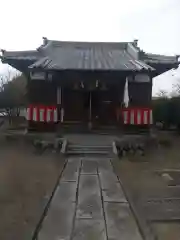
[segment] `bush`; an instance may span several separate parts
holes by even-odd
[[[7,76],[0,76],[0,109],[3,114],[7,116],[8,116],[9,122],[10,123],[12,123],[13,117],[19,116],[20,112],[20,109],[26,106],[27,99],[26,98],[26,85],[27,81],[24,75],[19,75],[12,78],[11,78]]]
[[[163,123],[165,128],[169,128],[172,125],[180,126],[180,97],[174,97],[172,98],[160,98],[155,100],[154,99],[152,103],[153,105],[153,114],[154,122],[161,122]]]

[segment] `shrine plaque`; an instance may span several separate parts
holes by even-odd
[[[135,76],[134,81],[137,82],[142,83],[146,82],[150,82],[150,78],[148,74],[138,74],[136,75]]]

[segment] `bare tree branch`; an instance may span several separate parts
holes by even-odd
[[[157,92],[157,97],[160,98],[168,98],[168,94],[167,91],[163,90],[159,90],[158,94]]]

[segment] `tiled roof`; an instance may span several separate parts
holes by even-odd
[[[24,51],[4,51],[3,49],[3,55],[1,56],[2,60],[5,59],[10,59],[25,60],[35,60],[35,61],[39,59],[41,56],[40,52],[34,50]]]
[[[147,70],[153,70],[153,68],[143,62],[132,56],[128,49],[132,43],[123,42],[119,43],[91,42],[68,42],[52,41],[48,40],[48,43],[44,46],[40,46],[39,51],[45,56],[30,66],[30,68],[58,69],[56,70],[126,70],[136,71]]]
[[[0,56],[3,62],[7,63],[12,64],[12,61],[21,60],[25,63],[25,67],[36,68],[63,70],[96,70],[105,71],[112,70],[133,71],[150,70],[154,70],[154,65],[156,69],[157,64],[165,65],[169,65],[169,68],[173,68],[174,66],[178,64],[178,56],[168,56],[153,54],[148,54],[144,52],[138,47],[136,42],[72,42],[54,41],[44,38],[44,44],[36,50],[30,51],[2,51],[2,56]]]
[[[177,63],[178,61],[178,56],[168,56],[164,55],[152,54],[145,54],[145,58],[144,61],[150,63],[160,63],[167,64],[165,63],[170,64]]]

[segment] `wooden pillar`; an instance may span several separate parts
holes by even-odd
[[[62,88],[63,87],[59,86],[57,88],[57,100],[58,114],[58,120],[61,124],[63,122],[64,118],[64,111],[62,101]]]
[[[89,98],[89,121],[88,125],[89,129],[92,129],[92,94],[90,90],[89,95],[90,93]]]

